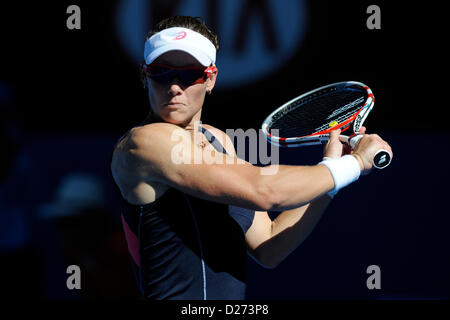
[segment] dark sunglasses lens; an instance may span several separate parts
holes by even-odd
[[[163,67],[157,66],[149,66],[147,70],[148,72],[148,76],[152,79],[158,82],[163,83],[168,83],[172,80],[176,73],[175,70]]]
[[[195,82],[201,78],[203,78],[204,73],[202,70],[196,69],[190,69],[186,70],[182,70],[178,71],[179,78],[180,78],[182,82],[186,85],[191,85]]]
[[[179,78],[183,84],[187,86],[191,85],[198,80],[204,78],[204,71],[200,69],[182,69],[180,70],[159,66],[150,65],[147,70],[148,72],[148,76],[152,79],[160,83],[164,84],[168,84],[172,81],[175,76]]]

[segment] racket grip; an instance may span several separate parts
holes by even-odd
[[[373,161],[373,166],[378,169],[383,169],[387,167],[391,162],[391,156],[390,154],[387,150],[383,149],[379,149],[375,154]],[[350,145],[352,149],[354,149],[359,140],[364,136],[360,134],[359,134],[348,140]]]

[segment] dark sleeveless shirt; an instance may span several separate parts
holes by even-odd
[[[245,233],[253,222],[254,210],[230,206],[200,199],[186,194],[174,188],[169,188],[162,196],[152,203],[140,206],[130,204],[123,197],[122,221],[138,286],[145,299],[164,299],[217,300],[231,299],[238,300],[245,298],[247,271],[247,249],[245,239]],[[225,149],[213,135],[201,126],[200,129],[216,150],[226,153]]]

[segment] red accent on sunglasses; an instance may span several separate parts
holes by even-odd
[[[195,81],[193,84],[202,83],[212,74],[217,70],[216,66],[214,65],[208,67],[200,66],[199,66],[177,67],[163,64],[153,63],[149,65],[145,63],[145,61],[141,63],[141,67],[145,69],[144,70],[149,77],[150,75],[150,69],[152,66],[175,70],[200,70],[204,72],[204,75]]]

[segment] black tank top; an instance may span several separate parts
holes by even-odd
[[[138,286],[145,299],[166,299],[219,300],[230,299],[239,300],[245,298],[247,271],[247,249],[245,239],[245,233],[253,222],[254,210],[225,205],[200,199],[186,194],[174,188],[169,188],[162,196],[152,203],[140,206],[130,204],[123,198],[122,222]],[[219,152],[227,152],[213,135],[203,127],[199,127],[207,139]]]

